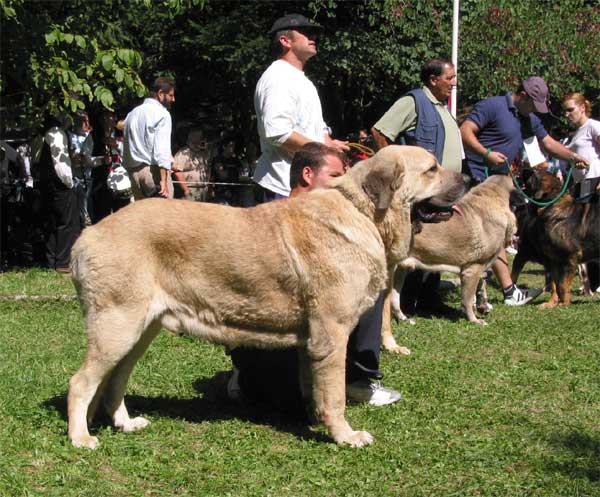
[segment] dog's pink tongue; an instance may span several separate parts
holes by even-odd
[[[456,205],[452,205],[452,210],[457,213],[457,214],[462,216],[463,214],[463,213],[458,205],[454,204]]]

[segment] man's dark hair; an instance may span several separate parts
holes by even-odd
[[[346,159],[343,153],[332,147],[330,147],[318,142],[309,142],[300,148],[295,154],[292,161],[290,171],[290,189],[296,187],[300,181],[304,167],[310,167],[316,174],[325,163],[326,156],[332,155],[338,157],[344,164]]]
[[[428,85],[430,81],[431,76],[439,77],[443,73],[445,66],[453,66],[452,62],[444,59],[434,58],[425,63],[421,71],[420,76],[421,80],[424,85]]]
[[[157,96],[159,91],[166,93],[175,88],[175,83],[173,79],[165,76],[157,77],[150,88],[149,96],[153,98]]]
[[[291,37],[291,30],[287,29],[285,30],[281,30],[274,33],[271,43],[271,55],[273,60],[279,59],[284,53],[284,48],[282,44],[281,44],[279,40],[281,36]]]

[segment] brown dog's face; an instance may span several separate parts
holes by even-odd
[[[561,189],[561,184],[559,179],[554,175],[545,171],[537,171],[529,177],[526,182],[526,187],[525,189],[528,194],[535,199],[541,201],[551,198]]]

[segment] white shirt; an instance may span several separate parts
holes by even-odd
[[[74,184],[72,170],[71,160],[69,154],[69,139],[66,132],[58,127],[51,127],[45,134],[44,139],[50,148],[50,153],[55,172],[62,183],[68,188],[72,188]]]
[[[132,110],[127,116],[125,121],[124,138],[123,163],[126,168],[135,168],[143,164],[156,165],[169,171],[173,160],[171,152],[171,138],[172,120],[169,112],[159,101],[153,98],[146,98],[142,104]]]
[[[279,148],[287,140],[294,131],[314,141],[323,143],[328,132],[326,124],[323,119],[321,104],[316,88],[303,72],[286,61],[276,60],[264,72],[257,84],[254,97],[254,104],[257,117],[257,123],[262,155],[260,157],[253,177],[254,181],[269,190],[288,197],[290,192],[289,180],[291,157]]]
[[[599,142],[600,132],[600,121],[592,119],[588,119],[576,132],[568,146],[568,148],[578,155],[588,160],[590,166],[588,170],[582,169],[574,169],[572,175],[574,181],[579,182],[586,178],[591,178],[600,177],[600,146]]]

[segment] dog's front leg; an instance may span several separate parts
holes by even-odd
[[[551,296],[549,301],[539,305],[539,308],[544,309],[549,309],[555,307],[559,303],[559,299],[556,282],[554,278],[554,274],[551,270]]]
[[[558,306],[565,306],[570,305],[571,291],[572,283],[576,273],[577,267],[576,261],[572,259],[573,260],[568,261],[562,269],[561,267],[561,277],[557,281],[557,288],[559,300]]]
[[[365,431],[354,431],[345,419],[345,372],[346,350],[349,333],[349,327],[343,327],[333,319],[324,320],[318,319],[312,319],[310,323],[310,337],[306,348],[311,361],[311,370],[314,410],[316,418],[324,424],[330,435],[338,445],[347,444],[353,447],[360,447],[371,444],[373,440],[372,435]]]

